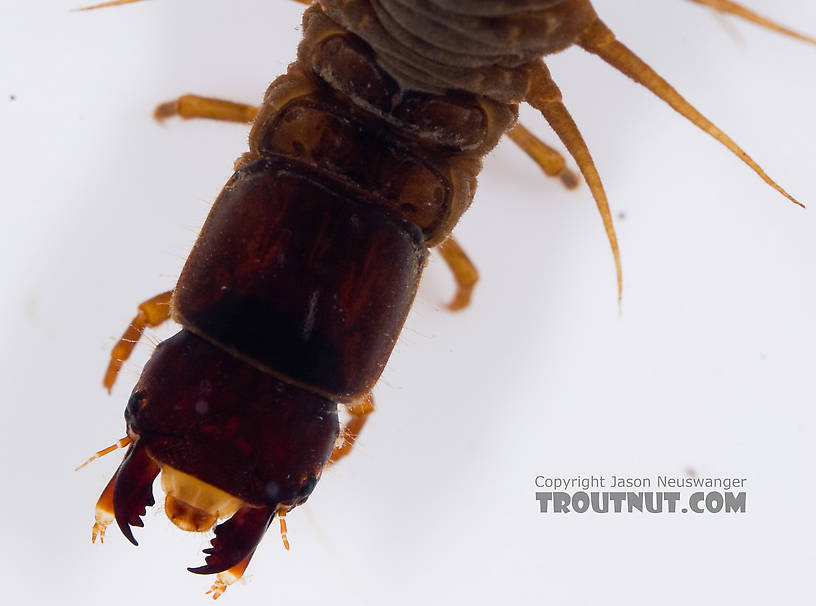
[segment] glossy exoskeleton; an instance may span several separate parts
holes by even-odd
[[[516,118],[515,108],[466,94],[400,93],[397,83],[378,67],[370,47],[314,9],[305,17],[305,35],[296,64],[271,85],[251,135],[250,151],[217,199],[172,294],[143,304],[141,324],[156,325],[169,315],[184,328],[156,348],[125,409],[130,449],[98,504],[96,534],[114,517],[125,536],[135,543],[130,526],[139,526],[146,507],[154,503],[150,485],[161,472],[166,514],[183,530],[207,530],[221,518],[232,516],[218,526],[204,566],[190,570],[200,573],[220,573],[234,569],[223,581],[239,576],[274,516],[305,502],[333,452],[339,433],[337,403],[347,405],[352,413],[367,400],[385,365],[412,304],[429,247],[443,240],[471,200],[481,159]],[[124,336],[105,381],[109,388],[139,331]]]
[[[391,353],[413,301],[429,248],[440,245],[461,289],[452,307],[464,306],[477,273],[448,235],[473,199],[482,159],[506,132],[546,170],[570,182],[561,159],[516,122],[518,103],[524,100],[542,113],[575,159],[598,204],[621,277],[616,240],[600,179],[587,149],[540,57],[578,43],[645,86],[733,151],[771,185],[787,196],[748,156],[612,35],[585,0],[508,0],[500,3],[468,0],[322,0],[304,12],[304,34],[296,62],[268,88],[261,109],[187,96],[158,114],[253,121],[249,151],[236,162],[236,170],[215,203],[174,290],[146,301],[113,352],[105,383],[109,390],[144,328],[173,318],[183,330],[158,346],[136,386],[126,408],[128,452],[97,503],[94,539],[115,519],[125,536],[135,544],[132,531],[153,501],[152,482],[161,473],[167,515],[180,528],[191,531],[216,530],[204,565],[190,571],[218,575],[215,596],[242,574],[271,521],[307,500],[326,465],[342,457],[374,406],[370,395]],[[352,418],[341,431],[337,404],[345,406]]]

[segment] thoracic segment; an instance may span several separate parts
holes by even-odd
[[[557,103],[549,102],[547,93],[536,84],[555,87],[540,57],[577,44],[600,57],[653,92],[680,113],[724,145],[771,186],[793,202],[800,204],[773,180],[735,143],[687,102],[655,72],[617,40],[601,21],[588,0],[512,1],[484,3],[434,0],[321,0],[321,4],[328,15],[343,27],[353,32],[374,48],[378,64],[405,89],[423,90],[442,95],[451,89],[463,90],[508,104],[526,101],[540,110],[570,151],[593,192],[615,260],[619,299],[622,292],[622,269],[613,223],[600,178],[578,129],[558,96]],[[810,42],[814,40],[785,29],[733,3],[722,0],[694,0]]]
[[[577,43],[644,85],[732,150],[773,186],[785,193],[741,150],[611,35],[585,0],[414,0],[322,0],[304,13],[304,36],[296,63],[270,86],[253,126],[249,148],[212,210],[175,290],[146,302],[114,353],[105,384],[109,387],[142,330],[173,316],[185,329],[156,348],[126,407],[130,449],[98,501],[92,538],[101,538],[112,519],[135,545],[132,529],[154,502],[151,483],[161,472],[167,515],[184,531],[216,530],[204,564],[191,572],[220,575],[212,590],[214,598],[240,576],[274,516],[306,501],[326,464],[347,452],[338,446],[337,403],[345,403],[350,411],[349,435],[355,435],[373,408],[370,390],[381,374],[412,303],[428,248],[444,241],[473,199],[482,158],[515,123],[518,103],[525,100],[541,111],[575,158],[598,203],[621,278],[616,238],[601,182],[588,151],[540,57]],[[453,244],[441,249],[456,268],[464,299],[478,274]],[[234,106],[225,111],[229,119],[248,120],[255,111],[251,106]],[[721,9],[734,3],[695,0]],[[212,109],[199,104],[191,113],[202,116]],[[187,110],[177,105],[164,110],[181,115]]]

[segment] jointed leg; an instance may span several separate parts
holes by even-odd
[[[213,599],[219,598],[226,590],[230,585],[241,579],[247,568],[254,553],[254,549],[253,552],[243,560],[236,565],[223,572],[218,573],[215,581],[211,587],[206,593],[211,594]]]
[[[447,306],[449,310],[456,311],[463,309],[469,305],[474,288],[479,278],[478,271],[456,240],[451,236],[437,247],[439,251],[452,272],[457,285],[457,291],[452,301]]]
[[[374,402],[373,397],[370,393],[359,401],[354,403],[345,405],[347,411],[352,417],[341,430],[341,436],[342,442],[336,445],[327,463],[327,467],[334,464],[349,453],[367,420],[369,415],[374,411]]]
[[[584,139],[563,103],[560,90],[552,79],[544,62],[540,62],[533,68],[530,89],[526,100],[529,105],[539,110],[561,140],[577,164],[594,198],[602,219],[615,262],[619,302],[622,296],[622,271],[618,243],[608,202],[601,179]]]
[[[205,97],[190,94],[182,96],[175,100],[160,104],[154,111],[155,120],[161,121],[170,117],[177,116],[185,119],[202,118],[241,123],[251,123],[255,118],[258,112],[258,107],[251,105],[213,98]]]
[[[84,11],[121,5],[142,1],[143,0],[113,0],[111,1],[85,7],[74,9],[76,11]]]
[[[138,308],[138,313],[111,351],[110,361],[103,380],[103,385],[110,392],[123,363],[128,359],[143,333],[146,327],[156,327],[171,318],[170,303],[173,291],[166,291],[140,304]]]
[[[791,201],[798,205],[803,206],[764,172],[758,164],[728,136],[697,110],[657,73],[617,39],[601,20],[595,20],[583,33],[578,41],[578,45],[599,57],[614,68],[649,90],[687,119],[722,144],[747,165],[769,185]],[[537,102],[552,105],[552,102],[544,98],[549,93],[538,94],[533,97]],[[550,80],[542,90],[557,91],[557,86]],[[547,70],[539,67],[538,71],[542,74]],[[537,109],[544,111],[537,104],[531,103]],[[545,76],[549,80],[549,72]],[[542,78],[538,83],[544,83]]]
[[[98,4],[86,7],[73,10],[79,11],[83,11],[109,7],[127,4],[141,1],[143,0],[110,0],[112,1],[105,2]],[[302,4],[307,5],[311,4],[313,0],[293,0]]]
[[[113,499],[116,476],[115,474],[107,484],[95,507],[95,522],[92,529],[92,542],[95,543],[98,537],[100,543],[104,543],[104,538],[107,527],[115,520]]]
[[[566,168],[566,161],[560,153],[539,139],[520,123],[506,133],[530,158],[538,164],[545,174],[552,177],[559,177],[567,188],[572,189],[579,185],[578,177],[570,170]]]

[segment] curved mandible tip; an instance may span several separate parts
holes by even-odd
[[[131,526],[142,527],[144,524],[141,518],[146,512],[147,507],[152,506],[155,502],[152,491],[153,482],[160,472],[160,466],[150,456],[144,446],[137,442],[131,446],[129,451],[116,473],[116,477],[113,495],[113,504],[116,521],[124,536],[134,545],[138,545],[132,533]]]
[[[206,565],[198,567],[189,567],[188,571],[197,574],[211,574],[223,572],[235,566],[251,555],[264,535],[276,512],[276,507],[271,506],[259,507],[244,505],[228,520],[218,525],[215,529],[215,536],[211,541],[212,548],[204,549]]]

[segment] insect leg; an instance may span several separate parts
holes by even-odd
[[[520,123],[506,133],[532,160],[538,164],[545,174],[552,177],[559,177],[564,185],[569,189],[576,188],[579,184],[578,178],[571,170],[567,169],[565,160],[560,153],[539,139]]]
[[[104,543],[104,537],[107,527],[115,520],[113,498],[114,489],[116,478],[116,473],[110,480],[106,486],[95,507],[95,522],[92,529],[92,542],[95,543],[98,537],[101,544]]]
[[[343,442],[336,445],[327,463],[327,467],[335,463],[349,453],[367,420],[369,415],[374,411],[374,402],[373,397],[370,393],[359,401],[354,403],[345,405],[346,409],[351,416],[351,418],[344,426],[341,431],[340,436]]]
[[[579,168],[594,198],[602,219],[615,262],[619,302],[622,295],[622,272],[619,248],[611,214],[602,182],[588,148],[577,126],[563,103],[560,90],[552,79],[549,70],[543,62],[539,62],[533,69],[531,76],[531,85],[525,102],[540,111],[569,151]]]
[[[749,9],[729,0],[690,0],[693,2],[707,6],[721,12],[734,15],[765,28],[808,43],[816,45],[816,38],[811,37],[800,33],[775,22]]]
[[[84,11],[121,5],[143,1],[141,0],[113,0],[111,1],[85,7],[74,9],[74,11]]]
[[[211,594],[213,599],[219,598],[226,590],[232,584],[241,579],[254,554],[254,549],[253,552],[238,564],[227,570],[217,574],[216,580],[211,587],[206,593]]]
[[[84,11],[115,6],[127,4],[137,2],[144,1],[142,0],[110,0],[112,1],[105,2],[98,4],[81,8],[75,9],[73,10],[77,11]],[[308,5],[312,3],[312,0],[293,0],[302,4]]]
[[[780,186],[743,150],[727,135],[705,117],[684,98],[667,82],[628,48],[616,39],[614,34],[600,19],[596,19],[584,32],[578,42],[580,46],[589,52],[597,55],[611,66],[626,75],[652,92],[676,111],[722,144],[747,165],[769,185],[798,206],[804,206]]]
[[[110,359],[103,381],[105,388],[110,392],[118,374],[125,361],[128,359],[143,333],[146,327],[156,327],[172,317],[170,303],[173,291],[166,291],[144,302],[139,305],[137,314],[119,340],[114,346],[111,352]]]
[[[452,272],[457,285],[457,290],[453,299],[447,306],[449,310],[456,311],[463,309],[469,305],[473,290],[479,278],[478,270],[455,239],[451,236],[437,247],[444,260]]]
[[[154,118],[160,122],[170,117],[177,116],[185,119],[202,118],[241,123],[250,123],[256,118],[259,107],[220,99],[189,94],[181,96],[177,99],[160,104],[154,111]]]

